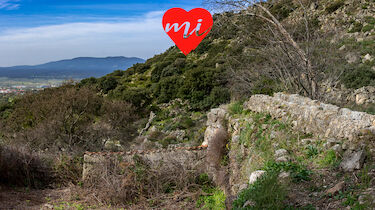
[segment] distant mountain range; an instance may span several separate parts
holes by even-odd
[[[51,62],[39,65],[30,66],[26,66],[0,67],[0,77],[17,78],[44,78],[67,79],[80,79],[90,77],[100,77],[112,72],[115,70],[125,70],[132,66],[133,64],[146,62],[143,59],[135,57],[126,57],[119,56],[115,57],[98,58],[88,57],[80,57],[72,59]]]

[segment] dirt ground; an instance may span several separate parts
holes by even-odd
[[[70,192],[69,188],[61,189],[56,189],[34,190],[29,190],[26,188],[15,188],[5,187],[1,186],[0,193],[0,209],[43,209],[43,206],[47,208],[49,202],[56,201],[66,196]]]
[[[26,188],[13,188],[1,186],[0,191],[0,210],[14,209],[17,210],[29,210],[66,209],[143,209],[152,209],[149,205],[149,201],[140,202],[136,205],[124,207],[120,206],[112,206],[101,203],[99,199],[96,199],[94,195],[88,193],[73,186],[58,189],[30,190]],[[183,194],[185,195],[179,195],[171,196],[174,198],[160,198],[161,202],[156,205],[154,209],[192,209],[196,209],[195,204],[192,200],[186,198],[191,195]]]

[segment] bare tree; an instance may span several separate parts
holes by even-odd
[[[237,25],[238,30],[243,30],[246,34],[251,33],[264,42],[264,45],[259,52],[263,53],[267,59],[268,69],[264,69],[264,65],[251,68],[262,68],[261,72],[258,70],[249,72],[249,66],[247,66],[247,73],[242,71],[240,75],[233,73],[233,77],[238,79],[245,84],[251,87],[255,77],[267,75],[280,81],[284,89],[298,93],[309,97],[315,99],[319,98],[319,94],[317,82],[319,75],[314,67],[312,63],[311,55],[311,34],[309,22],[309,16],[302,2],[298,0],[299,6],[304,11],[302,22],[305,28],[304,33],[304,49],[297,42],[283,24],[271,13],[270,8],[274,1],[242,0],[207,0],[206,3],[227,11],[232,11],[237,15],[256,19],[262,22],[263,28],[260,33],[250,32],[243,27]],[[234,73],[236,71],[232,69]]]

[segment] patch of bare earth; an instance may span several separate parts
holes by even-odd
[[[123,208],[128,209],[165,209],[169,210],[180,209],[196,209],[196,201],[199,197],[200,193],[198,192],[193,193],[181,192],[172,193],[151,199],[140,200],[137,204],[131,204],[120,206],[115,206],[104,203],[97,198],[95,194],[76,186],[67,187],[58,189],[30,190],[26,188],[20,188],[0,187],[0,209],[18,209],[22,210],[27,209],[40,209],[44,210],[51,209],[76,209],[80,208],[85,209],[119,209]]]

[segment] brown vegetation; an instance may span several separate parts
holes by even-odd
[[[130,141],[134,135],[136,130],[132,124],[137,118],[135,110],[131,104],[120,101],[112,101],[102,97],[93,90],[88,87],[79,88],[72,84],[67,85],[54,89],[47,89],[37,93],[25,95],[17,100],[10,115],[1,120],[0,124],[3,129],[4,138],[8,143],[15,144],[23,144],[35,150],[64,151],[78,153],[86,151],[99,151],[104,149],[105,142],[109,139],[120,139],[124,141]]]
[[[100,167],[96,168],[85,181],[85,186],[89,188],[102,203],[120,205],[136,203],[146,203],[154,208],[160,207],[167,198],[175,198],[181,201],[188,197],[194,197],[196,200],[201,192],[201,184],[208,184],[206,183],[200,183],[199,172],[186,170],[179,164],[172,164],[164,165],[158,169],[151,169],[148,164],[140,157],[136,155],[133,157],[134,163],[123,162],[109,159]]]

